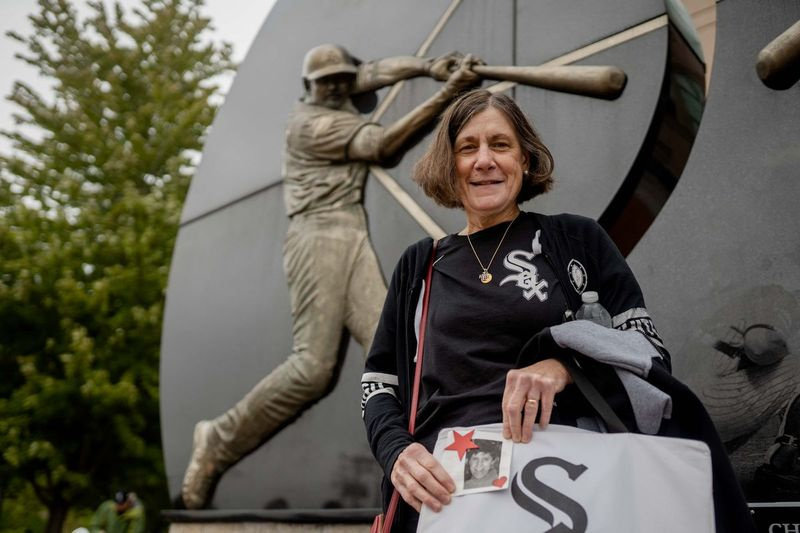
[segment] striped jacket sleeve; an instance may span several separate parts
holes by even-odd
[[[389,394],[397,399],[398,376],[392,374],[377,372],[366,372],[362,375],[361,384],[362,389],[361,406],[361,414],[363,419],[367,402],[371,399],[380,394]]]
[[[408,430],[408,421],[404,404],[404,375],[401,379],[398,374],[403,371],[399,364],[404,355],[405,317],[402,312],[404,302],[403,297],[408,288],[400,281],[402,271],[402,261],[396,268],[391,280],[382,312],[366,362],[361,384],[362,389],[361,412],[372,453],[383,469],[388,480],[396,459],[402,450],[414,442]]]
[[[635,307],[627,310],[612,317],[612,325],[615,329],[624,330],[635,330],[645,335],[657,349],[661,350],[665,349],[664,343],[655,327],[654,322],[644,307]]]

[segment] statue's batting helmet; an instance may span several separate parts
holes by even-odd
[[[357,69],[352,58],[344,48],[340,46],[332,44],[322,44],[309,50],[305,56],[303,63],[302,75],[304,79],[311,81],[326,76],[337,74],[356,74]]]

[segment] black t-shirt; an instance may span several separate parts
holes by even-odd
[[[439,430],[445,427],[490,423],[502,421],[501,401],[507,372],[516,367],[519,352],[527,340],[542,329],[562,322],[567,305],[563,291],[539,244],[541,230],[533,216],[523,213],[513,222],[489,269],[493,279],[486,285],[479,278],[482,270],[465,236],[449,235],[440,242],[432,280],[416,435],[430,449]],[[509,223],[502,223],[471,235],[472,244],[482,263],[487,266]]]

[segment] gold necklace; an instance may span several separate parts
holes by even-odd
[[[479,276],[479,280],[484,284],[489,284],[492,280],[492,274],[488,272],[495,257],[511,226],[519,215],[519,211],[516,216],[511,221],[507,227],[488,264],[484,267],[471,241],[470,234],[467,233],[468,242],[472,250],[474,255],[482,270],[482,272]]]

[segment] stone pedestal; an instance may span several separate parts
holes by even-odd
[[[175,523],[170,526],[169,533],[289,533],[368,533],[371,525],[365,524],[304,524],[271,522],[205,523],[196,522],[194,523]]]
[[[248,510],[202,510],[198,511],[178,510],[166,510],[161,513],[170,523],[169,533],[368,533],[373,519],[380,509],[366,508],[358,509],[322,509]]]

